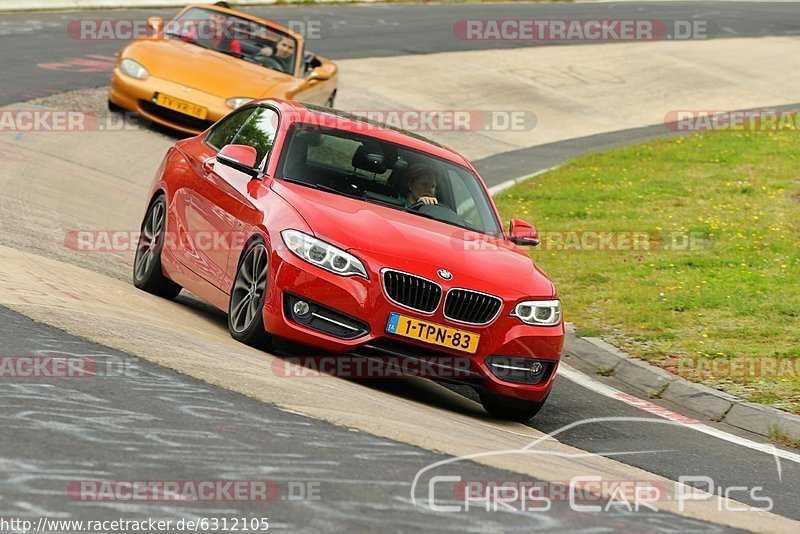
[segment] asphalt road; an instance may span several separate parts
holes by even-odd
[[[0,308],[0,355],[27,355],[49,350],[126,359],[132,366],[124,377],[57,383],[1,382],[3,429],[0,516],[65,516],[93,518],[106,514],[184,516],[263,513],[252,504],[230,503],[200,510],[190,505],[143,505],[135,510],[122,505],[76,503],[65,498],[64,483],[87,478],[230,479],[253,477],[253,465],[262,466],[258,473],[287,490],[289,482],[320,482],[319,501],[280,499],[268,505],[266,512],[276,527],[377,530],[391,524],[391,530],[528,530],[542,515],[450,514],[446,517],[413,508],[407,499],[409,483],[418,469],[443,457],[433,453],[304,418],[176,374],[131,357],[80,340]],[[370,6],[255,8],[256,13],[286,20],[320,21],[320,39],[312,49],[333,58],[354,58],[519,45],[494,41],[476,43],[455,39],[452,30],[454,21],[465,18],[517,18],[521,17],[707,19],[713,36],[796,35],[800,3],[660,3],[423,6]],[[530,425],[546,433],[591,417],[623,416],[642,417],[642,422],[601,422],[580,426],[560,436],[558,440],[595,453],[627,453],[615,459],[673,479],[690,475],[711,477],[719,487],[759,485],[774,502],[773,512],[800,520],[797,498],[800,493],[800,466],[782,461],[779,472],[774,457],[683,428],[650,424],[638,410],[596,394],[568,380],[559,379],[547,406]],[[110,63],[121,42],[72,40],[65,29],[78,14],[4,14],[0,29],[0,43],[5,49],[0,85],[0,104],[106,83]],[[474,163],[499,181],[550,166],[582,152],[665,134],[663,126],[617,132],[507,153]],[[689,524],[674,516],[632,516],[577,517],[558,506],[547,514],[547,530],[573,531],[592,528],[669,531],[705,530],[711,526]],[[175,10],[92,12],[91,18],[145,18],[155,13],[166,18]],[[465,476],[493,480],[519,476],[470,463]],[[407,394],[399,381],[371,385],[401,396]],[[761,442],[758,438],[719,424],[719,428]],[[622,391],[628,388],[612,379],[601,379]],[[739,492],[731,497],[759,505]]]
[[[631,532],[725,532],[730,530],[665,512],[628,511],[626,506],[612,506],[607,513],[575,514],[566,500],[555,500],[547,513],[495,511],[476,506],[463,513],[436,513],[410,501],[411,484],[418,471],[447,457],[426,450],[286,412],[247,397],[215,387],[108,348],[90,343],[0,307],[0,343],[2,355],[80,357],[109,364],[99,366],[113,371],[106,376],[0,380],[0,422],[3,432],[0,460],[0,518],[37,521],[41,518],[93,521],[122,519],[198,520],[204,518],[268,518],[270,529],[310,532],[435,531],[468,532],[608,532],[624,526]],[[268,500],[207,502],[92,500],[93,492],[69,493],[78,484],[93,481],[266,481]],[[457,473],[465,480],[519,481],[521,475],[464,461],[459,463]],[[437,484],[434,499],[439,506],[461,504],[447,485]],[[608,501],[598,500],[590,504],[608,507]],[[416,498],[429,497],[423,487]]]
[[[676,21],[703,21],[707,38],[797,35],[800,31],[796,23],[800,14],[800,3],[686,2],[620,2],[622,3],[528,4],[397,5],[259,7],[246,10],[285,23],[290,22],[309,35],[308,49],[335,60],[493,48],[511,48],[527,44],[513,41],[459,39],[452,30],[457,21],[465,19],[507,19],[530,18],[573,19],[644,19],[662,21],[669,27]],[[93,11],[81,13],[35,13],[3,14],[0,23],[0,45],[5,52],[2,58],[3,75],[0,79],[0,105],[79,88],[107,84],[112,60],[126,42],[113,40],[82,40],[68,29],[71,22],[87,19],[125,19],[146,20],[148,16],[173,17],[177,9],[161,10]],[[566,41],[564,45],[577,45],[579,41]]]

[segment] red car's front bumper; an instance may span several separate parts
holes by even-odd
[[[313,266],[296,257],[284,247],[278,246],[271,253],[269,280],[264,310],[264,326],[273,335],[330,353],[351,353],[383,356],[390,354],[418,357],[429,353],[431,358],[441,357],[445,360],[468,359],[469,378],[462,373],[456,373],[451,379],[445,370],[438,377],[471,384],[497,394],[536,402],[544,399],[551,389],[560,357],[564,336],[564,323],[551,327],[525,325],[517,318],[509,315],[517,303],[526,298],[510,290],[512,296],[496,294],[504,300],[499,316],[486,326],[471,326],[449,320],[444,316],[442,302],[433,314],[428,315],[416,312],[391,302],[384,293],[380,272],[382,268],[394,268],[434,280],[437,267],[398,259],[394,265],[369,253],[350,251],[361,259],[368,271],[369,280],[356,276],[342,277]],[[430,344],[386,332],[387,322],[393,312],[481,335],[477,353],[471,354]],[[291,294],[325,306],[368,325],[368,332],[353,339],[343,339],[302,325],[291,318],[284,302]],[[486,362],[494,355],[528,358],[540,361],[548,368],[545,376],[536,384],[517,383],[498,378]],[[465,287],[461,284],[436,280],[445,292],[451,287]],[[280,235],[273,243],[282,245]]]

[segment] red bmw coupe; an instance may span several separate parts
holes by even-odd
[[[470,163],[457,153],[430,140],[336,110],[268,98],[237,109],[198,136],[182,140],[170,148],[158,170],[142,226],[134,263],[134,284],[141,289],[171,299],[184,287],[228,313],[228,330],[235,339],[254,346],[270,347],[272,342],[287,341],[331,355],[362,355],[367,358],[400,357],[430,364],[436,378],[467,384],[476,389],[486,410],[495,417],[523,421],[540,411],[552,387],[564,339],[561,305],[552,282],[519,246],[539,243],[535,228],[514,218],[506,235],[487,189]]]

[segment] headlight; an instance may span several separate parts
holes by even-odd
[[[250,102],[254,99],[247,97],[233,97],[235,98],[230,98],[225,101],[225,103],[228,107],[232,109],[236,109]]]
[[[523,322],[530,325],[551,326],[558,325],[561,319],[562,311],[560,300],[525,301],[517,304],[511,315],[517,317]]]
[[[127,58],[120,61],[120,70],[127,75],[137,79],[144,80],[149,77],[149,73],[146,68],[137,62],[131,59]]]
[[[361,261],[354,256],[325,242],[299,231],[293,230],[284,230],[281,234],[286,246],[296,255],[305,261],[341,276],[349,276],[356,275],[368,278],[365,268]]]

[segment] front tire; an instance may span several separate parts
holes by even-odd
[[[263,319],[263,310],[267,288],[268,266],[268,252],[263,242],[259,240],[250,244],[242,255],[230,294],[228,314],[228,326],[231,336],[238,341],[254,347],[266,349],[271,348],[271,337],[266,331]]]
[[[479,394],[482,405],[489,415],[497,419],[521,422],[526,422],[535,416],[543,407],[547,399],[547,397],[540,401],[527,401],[483,392]]]
[[[176,297],[181,291],[181,286],[164,276],[162,268],[161,253],[165,239],[166,217],[167,210],[165,197],[161,195],[153,201],[144,218],[134,260],[133,279],[135,287],[164,298],[171,299]]]

